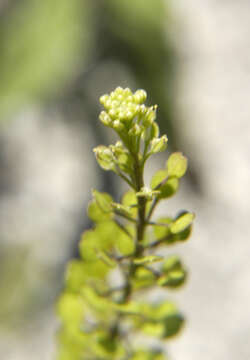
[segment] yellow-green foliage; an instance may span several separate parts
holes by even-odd
[[[187,271],[178,256],[159,256],[155,251],[174,243],[185,241],[190,235],[194,214],[184,211],[173,217],[167,216],[152,222],[154,210],[159,202],[175,194],[179,186],[180,178],[185,174],[187,167],[187,160],[180,152],[172,153],[166,163],[166,167],[155,173],[149,187],[145,185],[143,176],[145,162],[154,154],[165,150],[167,145],[167,135],[159,136],[159,128],[155,121],[157,106],[146,107],[146,91],[138,90],[133,94],[129,88],[123,89],[119,87],[114,91],[101,97],[100,101],[105,110],[101,112],[100,119],[103,124],[115,130],[119,138],[115,145],[105,146],[101,145],[94,149],[98,163],[105,170],[111,170],[121,177],[129,185],[130,190],[124,194],[120,203],[115,202],[110,195],[93,190],[93,198],[88,208],[88,214],[95,224],[93,228],[83,234],[79,246],[81,259],[71,261],[67,266],[65,288],[58,302],[57,309],[62,324],[58,335],[59,341],[58,360],[164,360],[166,357],[160,347],[154,348],[141,349],[132,339],[137,332],[164,340],[177,334],[183,326],[184,318],[174,304],[168,301],[149,303],[141,293],[159,287],[170,290],[181,286],[186,280]]]

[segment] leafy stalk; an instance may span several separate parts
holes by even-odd
[[[184,318],[174,304],[168,301],[152,303],[138,299],[138,294],[160,287],[170,290],[181,286],[186,280],[187,271],[178,256],[161,257],[154,252],[160,248],[187,240],[191,232],[194,214],[184,211],[173,217],[164,217],[152,221],[151,219],[159,202],[175,194],[178,189],[180,178],[185,174],[187,167],[187,159],[180,153],[173,153],[167,160],[166,167],[154,174],[149,187],[144,185],[144,165],[151,156],[166,149],[168,138],[164,135],[160,138],[158,126],[155,121],[157,106],[147,107],[144,103],[146,99],[145,90],[138,90],[133,94],[130,89],[118,88],[109,95],[102,96],[100,100],[105,109],[100,115],[101,122],[115,131],[120,139],[116,144],[108,146],[101,145],[94,150],[99,165],[105,170],[114,172],[131,188],[123,197],[121,203],[115,202],[109,194],[93,190],[93,199],[88,208],[88,214],[95,224],[94,228],[85,232],[79,244],[81,259],[71,261],[67,267],[65,283],[65,288],[58,302],[57,308],[62,324],[58,334],[59,343],[58,360],[164,360],[166,356],[160,346],[156,348],[138,348],[135,341],[131,341],[131,334],[140,333],[165,340],[179,333],[183,325]]]

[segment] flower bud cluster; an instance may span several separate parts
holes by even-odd
[[[143,90],[138,90],[133,93],[130,89],[118,87],[109,94],[103,95],[100,99],[101,104],[103,105],[105,110],[101,112],[100,117],[101,122],[107,126],[113,128],[121,139],[114,144],[108,147],[101,145],[94,149],[97,161],[104,170],[109,170],[113,171],[124,179],[130,184],[130,180],[134,181],[135,155],[139,160],[143,164],[148,157],[152,155],[166,150],[168,140],[166,135],[159,137],[159,127],[155,121],[157,106],[147,106],[143,103],[146,101],[147,93]],[[145,188],[136,195],[149,199],[156,195],[156,193],[147,192]],[[127,179],[124,175],[128,175]]]
[[[159,138],[159,128],[155,121],[156,117],[157,105],[148,107],[143,103],[146,101],[147,95],[145,91],[141,89],[138,90],[133,93],[129,88],[124,88],[118,87],[109,94],[101,95],[100,102],[104,107],[105,110],[100,113],[99,120],[105,125],[114,129],[118,134],[127,148],[130,150],[132,149],[135,153],[140,150],[135,145],[137,140],[142,139],[146,145],[146,148],[149,149],[149,155],[165,150],[167,144],[167,140],[166,136]],[[130,144],[131,148],[129,148],[128,144]]]
[[[100,117],[100,121],[105,125],[113,128],[119,132],[125,128],[128,130],[132,127],[131,123],[137,116],[143,119],[145,124],[151,124],[154,120],[156,116],[156,107],[147,107],[143,104],[146,100],[147,95],[145,91],[141,89],[138,90],[134,93],[128,88],[117,87],[117,88],[109,94],[102,95],[100,99],[100,103],[104,106],[105,110],[101,112]],[[136,129],[132,131],[139,133]]]

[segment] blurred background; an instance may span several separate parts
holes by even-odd
[[[171,150],[181,150],[188,156],[190,167],[179,194],[159,209],[159,215],[172,214],[181,208],[195,211],[197,215],[194,233],[189,242],[173,250],[181,254],[190,272],[189,282],[183,290],[167,295],[179,304],[188,319],[186,329],[179,338],[166,345],[172,360],[250,360],[250,312],[250,230],[249,226],[250,206],[249,198],[250,170],[250,47],[250,2],[245,0],[231,1],[197,0],[146,0],[70,0],[1,0],[0,6],[0,360],[53,360],[55,351],[55,332],[58,325],[54,313],[54,303],[63,285],[63,271],[68,260],[77,254],[77,245],[81,232],[90,226],[85,209],[93,187],[110,192],[115,196],[121,192],[121,183],[108,173],[99,170],[92,152],[93,146],[113,140],[98,120],[99,96],[118,86],[147,89],[150,103],[159,105],[158,119],[162,133],[168,133]],[[147,169],[148,177],[165,162],[164,154]]]

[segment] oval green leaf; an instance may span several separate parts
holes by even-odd
[[[170,225],[170,229],[171,233],[175,234],[179,233],[183,231],[189,226],[191,225],[195,217],[196,216],[192,213],[188,213],[188,212],[179,217]]]
[[[167,161],[167,168],[169,176],[173,176],[179,178],[180,178],[186,173],[187,167],[187,159],[181,152],[178,152],[171,154]]]

